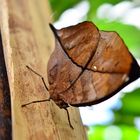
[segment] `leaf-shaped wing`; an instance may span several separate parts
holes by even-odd
[[[56,47],[53,53],[50,58],[48,65],[48,76],[50,88],[49,92],[52,99],[61,107],[63,103],[72,104],[70,105],[76,106],[89,105],[93,104],[98,103],[110,97],[115,94],[125,86],[131,82],[137,79],[140,75],[140,69],[136,61],[130,53],[127,48],[125,44],[118,34],[114,32],[110,32],[98,31],[94,24],[90,22],[84,22],[74,26],[62,29],[56,32]],[[60,100],[63,101],[60,104]]]
[[[108,32],[100,31],[100,35],[101,35],[100,39],[96,52],[91,61],[89,65],[88,64],[88,68],[93,70],[94,71],[98,71],[103,73],[104,72],[121,73],[129,73],[129,72],[131,65],[132,61],[133,61],[130,53],[124,42],[119,35],[115,32]]]
[[[62,30],[57,30],[58,37],[59,37],[61,42],[61,46],[66,52],[69,57],[73,62],[82,67],[86,67],[85,66],[89,60],[94,54],[96,51],[99,40],[99,32],[97,28],[93,23],[89,22],[84,22],[76,25],[61,29]]]

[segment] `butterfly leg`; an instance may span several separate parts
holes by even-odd
[[[31,68],[28,66],[26,66],[27,68],[35,74],[39,76],[41,79],[46,90],[49,91],[44,79],[43,76],[42,76],[35,71]],[[31,104],[36,103],[43,102],[50,101],[51,98],[50,97],[47,99],[40,100],[32,101],[22,105],[21,107],[24,107]]]
[[[67,114],[69,124],[72,129],[74,129],[74,127],[72,125],[70,120],[70,116],[67,108],[64,108]]]
[[[27,68],[35,74],[39,76],[40,77],[42,81],[44,86],[45,86],[46,90],[49,91],[49,90],[45,82],[44,77],[39,74],[30,67],[28,66],[26,66]]]
[[[24,107],[31,104],[36,103],[43,102],[50,101],[50,98],[47,99],[40,100],[36,100],[22,105],[21,107]]]

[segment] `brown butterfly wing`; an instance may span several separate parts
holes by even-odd
[[[99,40],[99,36],[100,36],[99,32],[97,28],[93,23],[89,22],[82,22],[84,23],[80,23],[74,26],[67,27],[57,31],[58,37],[59,37],[62,44],[61,44],[63,48],[69,57],[72,61],[74,63],[80,66],[84,67],[87,63],[89,60],[89,58],[93,56],[93,55],[96,51],[98,44]]]
[[[72,80],[73,81],[77,75],[81,72],[81,68],[74,64],[72,62],[63,50],[58,40],[56,38],[56,47],[49,60],[48,65],[48,75],[49,87],[49,91],[50,95],[54,97],[55,98],[54,96],[58,96],[56,98],[60,95],[60,92],[64,91],[66,89],[70,86]],[[63,94],[62,92],[61,94]]]
[[[83,43],[80,44],[80,37],[77,39],[76,36],[71,36],[69,32],[75,33],[74,28],[79,33],[79,37],[83,32],[82,36],[85,32],[80,31],[85,27],[85,21],[82,25],[82,22],[79,29],[74,27],[79,27],[79,23],[77,26],[69,27],[67,31],[63,31],[67,29],[65,28],[57,32],[58,35],[56,39],[56,47],[49,61],[48,66],[48,76],[50,87],[50,94],[53,100],[60,106],[61,106],[58,101],[62,100],[66,103],[75,106],[89,105],[93,104],[98,103],[110,97],[115,94],[121,89],[129,83],[137,78],[139,76],[134,76],[133,66],[133,63],[138,70],[138,74],[140,73],[138,64],[130,53],[122,40],[117,33],[113,32],[105,32],[101,31],[97,33],[100,34],[96,36],[96,32],[92,32],[93,36],[91,42],[89,39],[87,44]],[[71,42],[74,42],[72,46],[74,46],[69,51],[69,44],[71,47]],[[73,85],[73,82],[81,72],[81,74]],[[85,49],[85,51],[80,51],[81,47]],[[63,40],[70,37],[66,42]],[[95,25],[90,27],[95,29]],[[93,53],[86,52],[91,50]],[[88,33],[85,39],[88,38]],[[90,29],[89,27],[88,32],[91,35],[89,31]],[[78,40],[79,44],[75,41]],[[97,43],[92,43],[95,41]],[[91,49],[86,49],[89,47]],[[81,68],[87,66],[83,69]]]
[[[126,75],[129,71],[131,66],[132,60],[131,53],[130,55],[129,51],[124,42],[119,35],[115,32],[108,32],[100,31],[100,35],[101,35],[100,39],[96,52],[91,61],[89,65],[88,64],[88,68],[94,70],[94,71],[98,71],[103,73],[104,72],[121,73],[126,73]],[[96,66],[96,70],[95,68]]]
[[[67,91],[66,90],[67,94],[63,94],[63,100],[69,104],[81,106],[82,104],[84,105],[97,103],[101,100],[106,98],[104,97],[109,97],[115,94],[116,93],[115,91],[124,84],[126,83],[129,78],[129,74],[131,66],[133,59],[130,54],[124,43],[117,33],[113,32],[100,32],[101,35],[99,43],[96,52],[88,66],[88,70],[85,70],[83,74],[81,76],[73,86],[72,88]],[[90,71],[91,68],[94,71]]]
[[[62,95],[64,91],[68,88],[75,79],[82,71],[82,70],[90,59],[91,56],[96,52],[97,46],[99,39],[99,34],[98,30],[95,25],[89,22],[84,22],[82,25],[80,22],[80,24],[59,30],[54,29],[53,25],[52,27],[51,27],[54,33],[56,38],[55,40],[56,42],[55,49],[49,60],[48,65],[48,72],[49,90],[51,98],[57,103],[60,99],[60,95]],[[80,32],[81,34],[79,37],[78,34],[76,34]],[[69,49],[68,46],[72,46]],[[78,55],[79,56],[81,57],[79,59]],[[85,37],[83,36],[85,33]],[[84,41],[80,41],[84,39]],[[78,50],[76,49],[74,48],[78,48]],[[73,38],[73,40],[70,39]]]

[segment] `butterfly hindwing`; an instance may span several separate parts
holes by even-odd
[[[131,55],[124,42],[119,35],[115,32],[111,32],[99,31],[95,25],[90,22],[84,22],[77,25],[64,28],[60,30],[53,29],[56,38],[55,39],[56,42],[55,49],[50,58],[48,65],[48,74],[49,86],[50,90],[49,90],[51,98],[57,103],[57,105],[61,107],[63,103],[70,104],[74,106],[82,106],[95,104],[107,99],[115,94],[125,86],[140,76],[140,72],[139,67],[133,56]],[[134,73],[133,65],[135,61],[135,66],[138,70],[137,76],[133,77]]]

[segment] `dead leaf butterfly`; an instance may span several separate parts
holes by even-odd
[[[101,102],[109,98],[114,95],[127,85],[135,80],[140,77],[140,67],[135,59],[129,51],[121,37],[115,32],[107,31],[101,31],[91,22],[86,21],[76,25],[60,29],[60,30],[55,29],[51,23],[50,25],[55,37],[55,48],[49,60],[48,65],[48,76],[49,88],[44,84],[49,92],[50,98],[46,100],[36,101],[31,102],[23,105],[24,106],[34,102],[38,102],[47,101],[51,99],[61,108],[66,109],[69,105],[77,107],[84,106],[93,105]],[[41,77],[44,83],[44,78],[29,67],[28,68]]]

